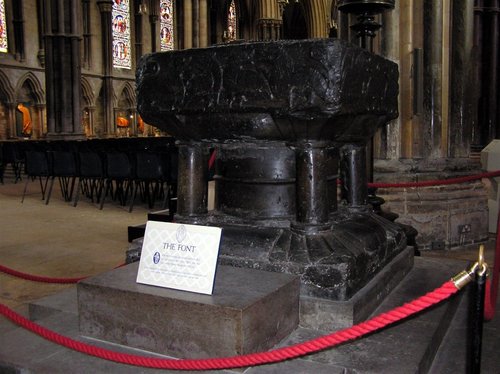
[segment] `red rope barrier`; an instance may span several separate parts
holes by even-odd
[[[389,312],[381,314],[369,320],[345,329],[298,344],[265,352],[222,358],[176,360],[147,357],[117,352],[89,345],[61,335],[37,324],[16,313],[4,305],[0,303],[0,313],[15,323],[33,332],[46,339],[76,351],[115,362],[143,367],[179,370],[217,370],[253,366],[278,362],[318,352],[376,331],[415,314],[446,299],[458,291],[453,282],[448,281],[440,287],[413,301],[396,308]]]
[[[42,276],[34,275],[18,271],[4,266],[0,264],[0,272],[2,272],[19,278],[36,282],[48,283],[69,284],[77,283],[81,280],[88,278],[88,276],[83,277],[69,278],[57,278]],[[121,264],[117,266],[116,265],[115,269],[125,265],[127,264]]]
[[[0,264],[0,272],[1,272],[20,278],[36,282],[51,283],[58,283],[63,284],[76,283],[81,280],[88,277],[70,278],[56,278],[34,275],[32,275],[8,268]]]
[[[400,188],[423,187],[443,185],[455,184],[477,180],[484,178],[491,178],[500,176],[500,170],[497,171],[481,173],[479,174],[461,177],[453,178],[442,180],[433,180],[418,182],[411,182],[389,183],[368,183],[368,186],[374,188]]]

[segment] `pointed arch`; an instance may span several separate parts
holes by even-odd
[[[95,106],[95,95],[90,84],[86,78],[82,77],[81,79],[82,95],[84,102],[87,106]]]
[[[130,82],[125,82],[122,88],[118,97],[118,104],[115,108],[115,120],[116,132],[117,136],[129,136],[135,133],[136,129],[136,103],[135,92]]]
[[[11,103],[11,104],[15,102],[15,99],[14,90],[7,76],[4,72],[5,71],[0,70],[0,101],[3,101],[8,104]]]
[[[308,21],[310,19],[309,15],[311,12],[311,5],[306,5],[302,2],[291,2],[284,7],[283,16],[283,32],[282,39],[304,39],[311,37],[310,32],[310,27]]]
[[[82,114],[81,119],[82,127],[87,137],[95,136],[94,128],[95,116],[95,102],[96,98],[93,90],[88,80],[84,76],[81,79],[81,90],[82,94],[81,101]]]
[[[307,30],[309,38],[323,38],[328,36],[328,30],[329,32],[327,21],[327,7],[326,0],[318,0],[320,1],[308,2],[303,1],[300,3],[303,7],[304,12],[306,19]]]
[[[136,98],[135,91],[130,82],[126,82],[123,87],[119,96],[119,102],[121,102],[124,100],[128,103],[130,108],[135,108],[136,106]]]
[[[28,72],[19,79],[17,86],[15,90],[16,96],[20,94],[21,91],[25,85],[29,88],[31,95],[35,105],[45,105],[45,93],[42,85],[38,78],[32,72]]]

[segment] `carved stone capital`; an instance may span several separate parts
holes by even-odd
[[[97,1],[97,4],[101,13],[105,13],[108,12],[108,13],[112,12],[113,2],[112,0],[101,0]]]

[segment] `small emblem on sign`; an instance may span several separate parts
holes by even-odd
[[[155,252],[153,258],[153,260],[154,264],[158,264],[160,261],[161,256],[159,252]]]
[[[183,242],[185,239],[187,235],[187,230],[185,226],[184,225],[180,225],[176,232],[176,238],[179,243]]]

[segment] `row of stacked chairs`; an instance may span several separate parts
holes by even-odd
[[[8,160],[15,173],[15,183],[25,175],[26,179],[22,197],[23,202],[30,182],[39,180],[42,198],[48,205],[50,201],[55,179],[58,179],[62,195],[65,201],[71,202],[76,207],[82,195],[94,202],[102,209],[107,198],[111,199],[132,210],[138,196],[152,208],[158,200],[162,200],[162,207],[174,209],[177,181],[177,151],[173,137],[156,137],[154,138],[126,138],[82,140],[22,141],[1,143],[3,155],[5,149],[13,155]]]

